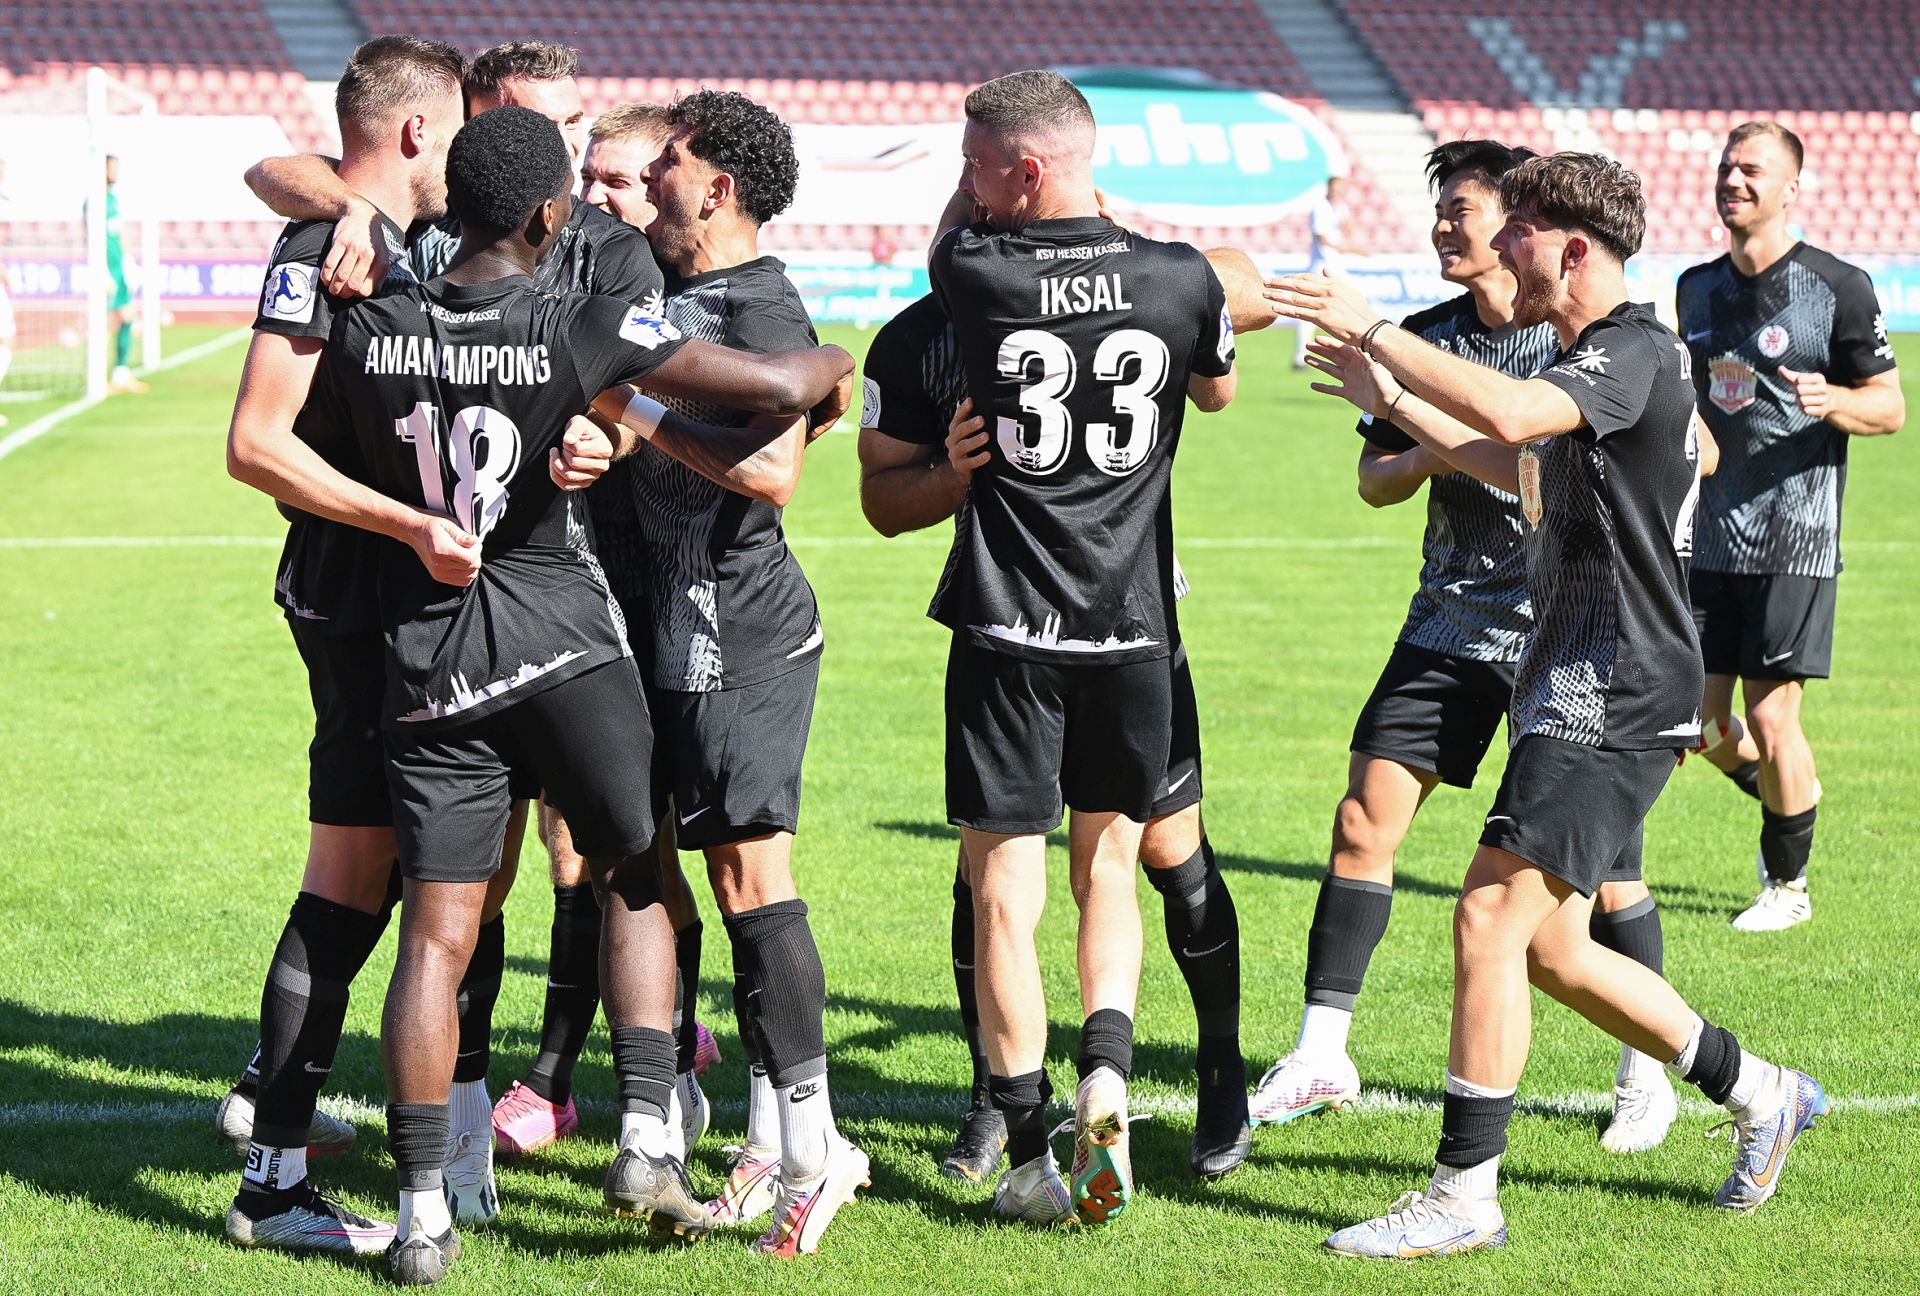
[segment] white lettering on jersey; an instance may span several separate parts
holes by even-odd
[[[1131,250],[1127,241],[1123,237],[1104,245],[1089,247],[1038,247],[1033,250],[1034,259],[1044,261],[1048,260],[1091,259],[1107,255],[1125,253]]]
[[[285,263],[273,267],[269,273],[263,292],[261,312],[266,318],[293,323],[308,323],[312,321],[316,302],[315,281],[317,270],[314,266],[298,263]]]
[[[405,375],[432,378],[464,386],[478,386],[490,383],[512,386],[544,385],[551,377],[550,353],[545,343],[529,346],[475,346],[448,343],[437,347],[431,338],[408,335],[383,335],[370,338],[364,365],[364,373],[391,376]]]
[[[681,333],[675,326],[665,320],[637,309],[630,309],[626,320],[619,329],[619,335],[624,339],[650,350],[655,349],[663,343],[680,339]]]
[[[1108,311],[1127,311],[1132,309],[1132,303],[1126,299],[1124,286],[1117,272],[1087,276],[1073,276],[1038,280],[1041,292],[1040,313],[1044,315],[1081,314]]]
[[[863,391],[861,417],[859,426],[863,428],[878,428],[882,402],[881,388],[872,378],[863,376]]]

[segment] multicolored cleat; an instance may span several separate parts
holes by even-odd
[[[1614,1086],[1614,1115],[1600,1137],[1600,1146],[1611,1153],[1628,1154],[1649,1150],[1664,1141],[1677,1114],[1677,1103],[1671,1083],[1663,1073],[1644,1078],[1635,1077]]]
[[[276,1191],[243,1186],[226,1215],[225,1230],[228,1241],[243,1248],[264,1248],[349,1255],[372,1254],[385,1251],[394,1238],[394,1225],[355,1214],[336,1200],[318,1191],[305,1180],[291,1188]]]
[[[499,1199],[493,1169],[494,1136],[491,1130],[484,1127],[476,1130],[463,1130],[450,1135],[443,1168],[443,1193],[455,1223],[475,1225],[488,1223],[499,1214]]]
[[[1071,1180],[1071,1196],[1075,1219],[1082,1224],[1096,1226],[1115,1222],[1126,1210],[1133,1194],[1126,1083],[1113,1069],[1101,1066],[1081,1081],[1076,1092],[1075,1151]]]
[[[394,1237],[386,1249],[389,1276],[396,1285],[433,1285],[442,1280],[461,1253],[461,1240],[451,1227],[437,1237],[429,1237],[417,1219],[411,1223],[406,1239]]]
[[[1737,1119],[1721,1123],[1706,1133],[1710,1139],[1727,1129],[1736,1148],[1733,1170],[1715,1195],[1714,1207],[1745,1213],[1754,1211],[1775,1194],[1788,1153],[1799,1137],[1830,1111],[1830,1100],[1818,1082],[1803,1073],[1780,1067],[1775,1080],[1782,1101],[1772,1113],[1751,1123]]]
[[[686,1235],[702,1233],[713,1223],[705,1206],[697,1198],[683,1162],[671,1155],[652,1155],[630,1142],[620,1148],[605,1181],[604,1201],[615,1215],[645,1219],[655,1232]]]
[[[836,1132],[829,1132],[826,1167],[808,1184],[792,1185],[779,1175],[773,1203],[773,1223],[753,1245],[758,1252],[782,1258],[817,1252],[821,1237],[841,1208],[853,1201],[858,1188],[870,1186],[870,1164],[867,1155]]]
[[[715,1038],[707,1026],[703,1023],[695,1021],[696,1045],[693,1072],[696,1076],[704,1075],[711,1066],[723,1060]]]
[[[1326,1239],[1325,1246],[1338,1254],[1377,1259],[1409,1259],[1430,1258],[1504,1246],[1508,1238],[1503,1215],[1496,1200],[1468,1203],[1414,1191],[1397,1198],[1386,1215],[1338,1231]]]
[[[218,1137],[230,1143],[243,1159],[247,1156],[251,1145],[255,1114],[255,1104],[252,1098],[235,1089],[225,1095],[216,1108],[215,1124]],[[315,1107],[308,1129],[308,1159],[337,1156],[352,1148],[357,1140],[357,1128],[351,1123],[334,1117]]]
[[[1050,1152],[1004,1171],[996,1185],[992,1203],[992,1213],[1003,1219],[1042,1226],[1075,1223],[1073,1198]]]
[[[492,1121],[495,1146],[499,1154],[509,1156],[522,1155],[543,1149],[576,1131],[579,1121],[576,1105],[570,1095],[564,1104],[553,1104],[521,1082],[515,1081],[494,1105]]]
[[[1354,1063],[1343,1054],[1335,1058],[1322,1057],[1296,1049],[1283,1057],[1263,1075],[1250,1101],[1250,1123],[1255,1126],[1283,1124],[1316,1111],[1340,1111],[1359,1097],[1360,1083]]]
[[[729,1144],[724,1150],[731,1162],[721,1196],[708,1202],[705,1209],[710,1220],[715,1226],[738,1226],[752,1223],[773,1208],[777,1176],[780,1168],[779,1150]]]

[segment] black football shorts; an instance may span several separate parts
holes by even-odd
[[[1083,812],[1117,812],[1143,823],[1153,815],[1157,793],[1167,776],[1173,717],[1173,673],[1166,658],[1115,665],[1056,664],[1031,661],[979,647],[956,635],[951,647],[946,682],[946,786],[949,823],[982,831],[1007,834],[1045,833],[1060,825],[1064,805]]]
[[[1177,812],[1202,801],[1201,749],[1198,710],[1186,646],[1181,642],[1168,660],[1172,671],[1170,746],[1166,770],[1156,790],[1149,817],[1156,819]]]
[[[1678,763],[1677,749],[1607,750],[1530,733],[1512,747],[1498,793],[1485,821],[1480,844],[1505,849],[1589,897],[1601,883],[1638,878],[1638,849],[1644,820]]]
[[[473,722],[419,735],[388,733],[389,782],[402,875],[425,881],[482,882],[497,871],[516,785],[537,784],[566,820],[576,852],[589,858],[641,854],[651,845],[656,821],[651,801],[651,722],[634,661],[626,657],[595,668]]]
[[[1830,673],[1838,578],[1771,574],[1730,574],[1694,569],[1690,574],[1691,603],[1706,673],[1765,680],[1827,678]]]
[[[802,785],[802,770],[819,678],[819,656],[804,665],[773,678],[733,689],[692,694],[646,687],[654,726],[654,795],[661,808],[672,798],[678,848],[696,851],[775,833],[797,831]]]
[[[1409,768],[1434,773],[1446,784],[1469,789],[1493,737],[1510,707],[1515,667],[1510,663],[1481,661],[1444,654],[1398,642],[1357,720],[1350,744],[1351,752],[1390,760]]]
[[[385,641],[378,629],[344,633],[322,632],[309,621],[289,616],[288,625],[307,672],[316,725],[309,749],[309,787],[310,821],[315,824],[346,827],[390,827],[393,821],[386,774],[386,758],[381,732],[387,678]]]

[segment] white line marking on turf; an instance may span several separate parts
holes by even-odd
[[[57,428],[62,424],[104,402],[109,397],[84,397],[56,409],[0,439],[0,460]],[[165,359],[157,366],[139,371],[143,375],[161,373],[194,361],[250,336],[251,329],[240,328],[186,349]]]
[[[142,1103],[89,1103],[31,1102],[0,1105],[0,1129],[119,1124],[173,1126],[213,1121],[214,1100],[174,1100]],[[835,1092],[835,1112],[841,1116],[909,1120],[943,1120],[959,1115],[963,1109],[963,1094],[949,1098]],[[1522,1114],[1596,1117],[1611,1112],[1611,1096],[1597,1092],[1522,1097],[1516,1106]],[[1836,1112],[1872,1116],[1908,1114],[1920,1110],[1920,1093],[1834,1097],[1833,1106]],[[1397,1114],[1438,1112],[1441,1104],[1435,1099],[1389,1091],[1363,1093],[1348,1112]],[[320,1101],[323,1109],[338,1117],[358,1123],[385,1125],[385,1104],[360,1098],[326,1096]],[[1134,1113],[1190,1117],[1196,1108],[1192,1096],[1166,1093],[1135,1093],[1129,1105]],[[1678,1105],[1683,1115],[1701,1117],[1723,1113],[1721,1108],[1696,1096],[1682,1096]],[[576,1104],[588,1114],[612,1117],[619,1107],[610,1099],[581,1098]],[[713,1102],[716,1115],[745,1118],[745,1102],[730,1099]]]
[[[251,547],[280,548],[284,542],[284,537],[256,536],[187,535],[183,536],[64,536],[42,537],[0,537],[0,549],[72,549],[206,547]]]

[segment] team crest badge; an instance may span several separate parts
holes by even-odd
[[[1717,407],[1730,414],[1738,412],[1754,401],[1757,384],[1756,372],[1744,361],[1729,354],[1710,361],[1710,377],[1709,398]]]
[[[1544,512],[1541,486],[1542,476],[1538,450],[1531,446],[1525,446],[1519,451],[1517,467],[1518,486],[1523,515],[1531,528],[1537,529]]]
[[[678,329],[670,323],[638,309],[630,309],[626,320],[619,330],[620,337],[650,350],[654,349],[666,342],[677,340],[681,335]]]
[[[1769,358],[1776,359],[1784,355],[1791,344],[1791,339],[1787,330],[1779,324],[1770,324],[1759,333],[1757,347],[1763,355]]]
[[[882,395],[879,385],[870,377],[863,377],[863,395],[860,424],[861,428],[878,428],[881,413]]]
[[[263,294],[261,313],[265,318],[296,323],[310,323],[314,317],[316,267],[299,263],[287,263],[274,266],[268,274]]]

